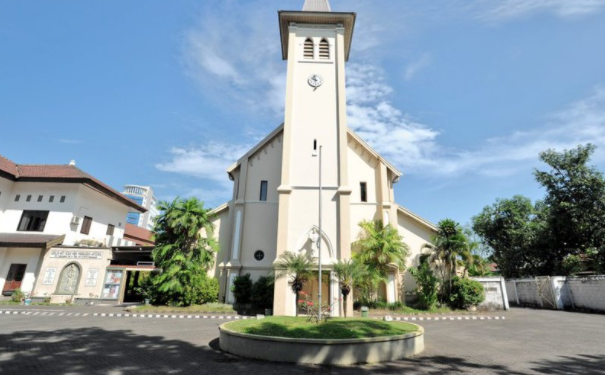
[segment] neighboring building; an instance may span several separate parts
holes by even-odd
[[[111,246],[127,246],[135,243],[123,240],[127,212],[134,210],[144,213],[146,209],[97,179],[76,167],[74,161],[68,165],[20,165],[0,156],[0,284],[4,295],[9,295],[17,288],[33,295],[50,297],[59,302],[76,297],[114,299],[109,290],[115,291],[115,276],[108,284],[103,281],[112,257]]]
[[[141,206],[147,209],[147,212],[141,213],[135,210],[128,213],[126,222],[149,230],[153,230],[154,218],[158,215],[157,204],[157,200],[150,186],[126,185],[124,188],[123,194],[135,201]]]
[[[351,258],[351,245],[358,236],[360,221],[380,219],[398,228],[411,252],[408,266],[416,262],[423,247],[436,232],[436,226],[395,203],[393,186],[401,178],[401,172],[383,158],[347,126],[345,83],[345,62],[349,58],[356,13],[332,13],[327,0],[306,0],[303,11],[279,11],[279,21],[283,58],[288,61],[284,124],[278,127],[227,170],[229,178],[234,182],[232,200],[214,210],[216,231],[221,248],[213,273],[221,282],[221,297],[228,302],[234,302],[230,289],[235,277],[248,273],[255,279],[271,271],[276,260],[284,251],[305,252],[318,259],[318,242],[321,249],[322,264],[326,272],[331,272],[332,264],[338,260]],[[380,295],[389,302],[400,300],[415,289],[413,278],[394,267]],[[285,277],[276,281],[274,309],[275,315],[295,315],[295,297]],[[340,296],[338,283],[331,278],[322,285],[322,300],[327,304]],[[305,290],[315,298],[319,287],[317,277],[305,285]],[[320,169],[322,188],[321,234],[319,230]],[[334,313],[338,315],[340,308],[336,303]]]
[[[132,242],[137,246],[153,246],[154,244],[153,236],[153,232],[144,228],[131,224],[127,223],[125,228],[124,237],[125,240]]]

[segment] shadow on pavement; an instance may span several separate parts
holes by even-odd
[[[273,374],[385,374],[418,373],[428,374],[461,373],[520,374],[503,365],[475,363],[466,359],[446,356],[428,356],[381,364],[344,367],[331,367],[268,362],[244,359],[220,352],[217,339],[212,340],[207,347],[177,340],[167,340],[162,337],[136,334],[128,330],[105,330],[98,328],[58,329],[54,332],[42,331],[24,331],[0,336],[0,374],[66,374],[235,374],[242,373]],[[562,356],[560,360],[535,362],[530,366],[535,372],[557,374],[580,373],[584,374],[597,373],[605,368],[605,359],[598,356]]]

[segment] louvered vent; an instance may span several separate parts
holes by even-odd
[[[314,57],[314,49],[313,42],[311,39],[307,39],[304,44],[304,58],[307,59],[313,59]]]
[[[330,57],[329,44],[327,40],[323,39],[320,43],[319,48],[319,58],[323,60],[328,60]]]

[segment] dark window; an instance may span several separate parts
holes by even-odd
[[[262,261],[264,258],[265,253],[261,250],[257,250],[254,254],[254,256],[255,260],[260,261]]]
[[[115,226],[111,224],[108,224],[107,231],[107,235],[113,236],[114,232]]]
[[[30,202],[32,197],[31,195],[27,195],[26,200],[26,202]]]
[[[41,202],[42,202],[43,198],[43,197],[44,196],[40,195],[38,196],[38,200],[36,201]]]
[[[317,142],[316,138],[313,142],[313,150],[316,151],[317,149]]]
[[[319,48],[319,58],[324,60],[328,60],[330,58],[329,49],[329,44],[327,40],[323,39],[320,43]]]
[[[37,231],[41,232],[44,231],[45,225],[50,211],[42,211],[24,210],[17,230],[20,231]]]
[[[367,202],[367,186],[366,182],[361,182],[360,184],[361,202]]]
[[[309,38],[305,41],[304,46],[304,58],[307,59],[314,59],[314,46],[313,41]]]
[[[49,202],[52,203],[54,201],[54,197],[52,194],[49,198]]]
[[[18,202],[20,199],[20,195],[16,195],[15,197],[15,201]]]
[[[260,190],[260,201],[267,201],[267,196],[268,182],[266,181],[261,181]]]
[[[89,234],[91,225],[92,223],[92,218],[87,216],[85,216],[83,220],[83,222],[80,233],[85,234]]]
[[[60,201],[62,203],[64,203],[66,198],[66,196],[61,196]]]

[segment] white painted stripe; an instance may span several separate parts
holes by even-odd
[[[33,315],[37,315],[41,313],[39,312],[34,312]]]
[[[104,317],[106,316],[106,313],[101,313],[101,316]]]
[[[190,315],[188,315],[187,318],[190,319],[193,317]],[[318,274],[319,276],[319,273]]]
[[[208,316],[203,316],[204,319],[208,319]]]
[[[197,315],[196,314],[195,318],[198,319],[201,317]]]
[[[130,317],[130,314],[127,313],[123,315],[126,317]]]
[[[168,315],[163,315],[164,318],[168,318]]]
[[[123,314],[119,313],[115,315],[118,317],[121,317],[122,315]]]
[[[108,313],[110,314],[107,316],[112,317],[115,315],[113,313]]]
[[[81,316],[88,316],[89,314],[90,313],[85,313]]]
[[[462,317],[457,317],[457,320],[462,320]]]

